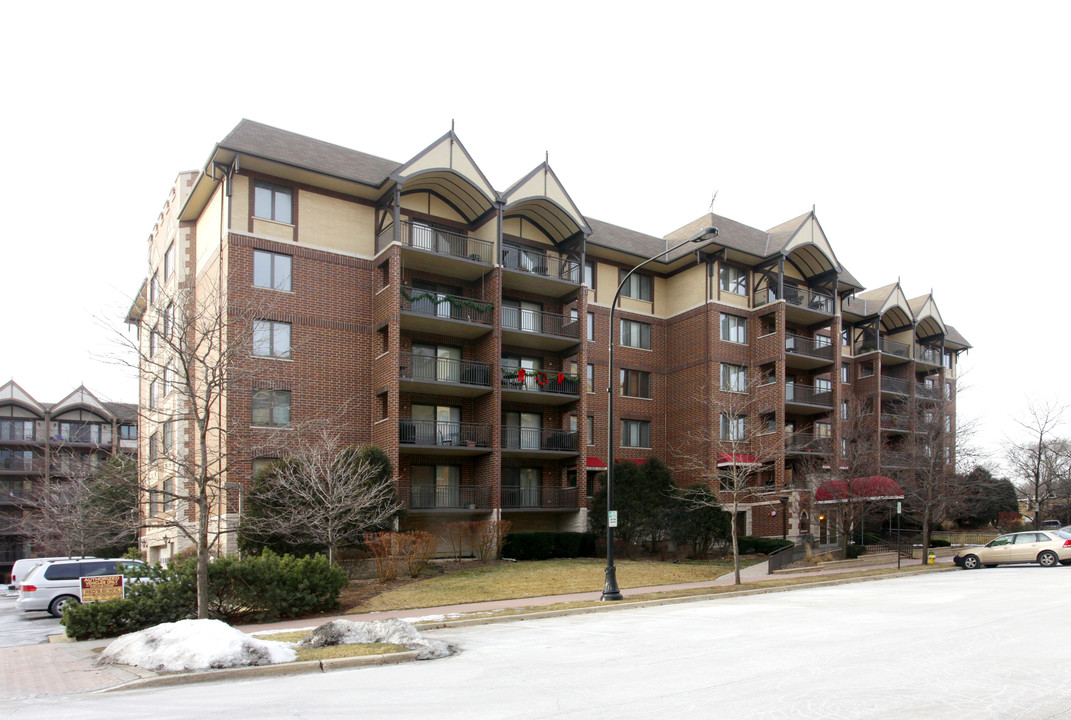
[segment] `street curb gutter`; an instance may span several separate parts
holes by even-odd
[[[850,578],[794,585],[698,595],[693,595],[633,602],[621,601],[609,602],[603,605],[507,615],[417,623],[413,625],[420,631],[463,627],[585,614],[713,600],[726,599],[819,587],[827,587],[860,582],[866,582],[908,577],[919,574],[955,571],[957,567],[927,569],[908,574],[894,574],[866,577]]]
[[[319,672],[327,672],[355,667],[398,664],[417,660],[418,651],[404,651],[395,653],[286,663],[274,665],[241,667],[199,672],[166,674],[134,680],[124,684],[96,691],[101,693],[230,680],[282,676]]]

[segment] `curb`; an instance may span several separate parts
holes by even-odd
[[[274,677],[317,672],[327,672],[355,667],[398,664],[417,660],[418,651],[404,651],[395,653],[286,663],[276,665],[254,666],[184,673],[180,672],[143,678],[119,685],[97,691],[101,693],[229,680],[265,677]]]

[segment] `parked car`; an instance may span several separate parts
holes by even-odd
[[[47,611],[57,618],[62,616],[63,608],[67,603],[80,603],[81,577],[88,577],[123,574],[125,583],[138,580],[148,567],[140,560],[118,559],[53,560],[34,567],[19,586],[19,594],[14,606],[21,611]]]
[[[974,569],[1008,563],[1037,563],[1045,567],[1052,567],[1058,564],[1071,565],[1071,534],[1058,530],[1050,530],[1043,532],[1023,532],[1001,535],[983,546],[970,547],[962,549],[954,558],[955,564],[966,569]]]
[[[1042,521],[1041,526],[1041,530],[1058,530],[1062,529],[1063,523],[1059,520],[1051,519]]]
[[[60,560],[69,560],[94,559],[96,556],[55,556],[51,557],[31,558],[24,558],[16,560],[12,568],[10,580],[10,586],[17,590],[21,578],[25,578],[33,568],[45,562]]]

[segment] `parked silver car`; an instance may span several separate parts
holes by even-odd
[[[966,569],[976,569],[982,567],[993,567],[999,564],[1010,563],[1037,563],[1045,567],[1052,567],[1058,564],[1071,565],[1071,535],[1058,530],[1041,532],[1020,532],[1000,536],[982,546],[964,548],[953,559],[955,564]]]
[[[119,559],[81,559],[83,560],[50,561],[37,566],[20,582],[18,598],[15,603],[16,609],[22,611],[47,611],[57,618],[62,616],[64,606],[69,603],[80,603],[81,591],[81,578],[120,574],[124,576],[124,584],[137,580],[145,571],[146,565],[139,560]]]

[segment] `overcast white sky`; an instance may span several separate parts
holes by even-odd
[[[81,382],[108,400],[136,401],[136,384],[126,373],[97,359],[115,350],[96,318],[120,323],[144,275],[147,238],[177,171],[201,167],[215,144],[243,117],[404,162],[456,123],[458,134],[496,188],[504,189],[550,154],[551,164],[585,215],[660,236],[705,213],[716,190],[715,212],[765,230],[814,206],[841,262],[870,289],[900,279],[909,298],[933,290],[941,313],[975,346],[962,364],[969,389],[960,395],[960,416],[980,419],[982,445],[995,450],[1029,398],[1070,400],[1061,366],[1071,353],[1068,330],[1046,314],[1064,317],[1068,294],[1057,272],[1069,265],[1067,224],[1062,216],[1071,190],[1068,135],[1071,4],[1064,2],[998,3],[977,2],[417,3],[19,3],[5,9],[0,56],[5,71],[2,193],[7,221],[0,257],[7,321],[0,345],[0,379],[13,378],[41,401],[56,401]]]

